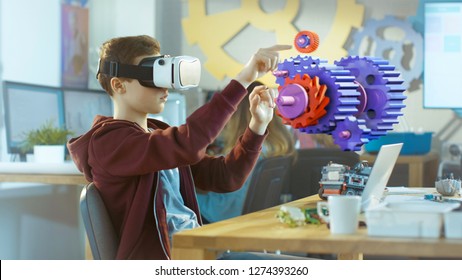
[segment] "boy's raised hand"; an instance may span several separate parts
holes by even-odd
[[[250,110],[252,116],[249,124],[249,128],[255,133],[260,135],[264,134],[268,125],[273,118],[275,105],[274,98],[274,91],[263,85],[255,87],[249,96],[250,106],[249,110]]]
[[[237,75],[236,80],[242,84],[245,87],[268,72],[276,69],[279,62],[279,51],[287,50],[291,49],[291,45],[275,45],[268,48],[262,48],[257,51],[250,59],[239,74]]]

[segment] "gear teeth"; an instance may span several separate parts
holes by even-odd
[[[405,88],[399,72],[395,70],[395,66],[390,65],[388,61],[380,58],[352,56],[344,58],[332,65],[318,58],[300,55],[294,58],[288,59],[279,64],[278,70],[288,71],[288,75],[284,78],[278,77],[276,82],[282,86],[304,75],[319,79],[319,84],[325,85],[326,90],[321,97],[318,92],[314,95],[319,105],[315,108],[310,109],[314,115],[319,116],[316,122],[306,120],[299,123],[294,127],[305,133],[323,133],[332,134],[335,143],[345,150],[359,151],[362,145],[381,136],[386,135],[387,131],[392,130],[394,124],[398,123],[398,117],[404,115],[400,110],[406,106],[403,101],[407,98],[404,94]],[[366,92],[367,100],[366,107],[363,113],[358,113],[358,108],[361,103],[362,90],[357,83],[359,83]],[[348,133],[339,134],[341,131],[351,131],[351,137],[345,137]],[[322,105],[327,98],[326,106]],[[292,124],[287,119],[285,123]],[[302,123],[308,124],[300,127]],[[374,114],[368,114],[371,110]]]
[[[358,118],[365,120],[367,125],[371,130],[371,136],[380,135],[393,128],[390,124],[398,122],[397,117],[402,115],[401,109],[405,107],[403,102],[407,97],[402,93],[406,90],[400,77],[400,73],[395,70],[395,65],[390,65],[388,61],[381,58],[371,57],[350,56],[342,59],[334,64],[342,66],[346,69],[350,70],[357,80],[364,88],[368,97],[368,100],[365,111],[375,111],[375,117],[370,117],[366,113],[359,114]],[[369,90],[373,90],[374,94],[368,94]],[[376,78],[370,82],[370,76]],[[375,95],[380,93],[382,99]],[[382,98],[386,97],[385,102]]]
[[[323,60],[319,58],[311,56],[303,56],[299,55],[294,58],[289,58],[278,64],[278,70],[284,70],[289,72],[287,76],[293,79],[297,74],[303,75],[305,69],[310,68],[323,63],[327,63],[327,60]],[[285,84],[285,77],[276,77],[276,83],[282,86]]]
[[[391,72],[395,70],[395,66],[393,65],[387,64],[389,65],[380,65],[379,68],[380,71],[384,71]]]
[[[350,90],[347,89],[343,90],[343,92],[342,96],[349,97],[359,97],[360,95],[360,93],[356,90],[358,89],[354,89]]]
[[[388,83],[397,83],[401,84],[405,81],[400,78],[400,73],[397,71],[387,71],[386,75],[383,76],[388,79]],[[378,69],[381,71],[383,70]]]
[[[390,92],[396,92],[401,93],[405,91],[405,89],[402,85],[398,84],[391,84],[387,82],[387,87],[388,87]]]
[[[390,106],[387,108],[394,109],[401,109],[405,107],[405,106],[402,102],[396,101],[390,101],[388,105]]]
[[[299,56],[292,59],[287,59],[279,64],[278,70],[289,70],[288,78],[294,79],[297,74],[301,75],[306,74],[312,77],[319,77],[320,83],[326,85],[327,89],[325,94],[329,99],[329,103],[326,107],[326,114],[319,119],[318,123],[310,125],[306,127],[300,127],[299,130],[308,133],[326,133],[332,130],[335,126],[337,121],[345,119],[345,117],[358,113],[357,106],[360,103],[358,98],[360,94],[357,90],[358,86],[355,82],[355,76],[348,70],[336,65],[328,64],[326,60],[322,60],[318,58],[307,56]],[[278,77],[276,81],[280,86],[286,83],[283,78]]]
[[[357,112],[357,110],[356,106],[360,104],[360,102],[359,100],[348,97],[342,96],[343,97],[339,98],[339,103],[342,105],[348,106],[353,106],[353,112]]]
[[[290,111],[286,111],[279,107],[276,113],[282,117],[284,124],[290,125],[294,128],[299,128],[318,124],[318,120],[326,114],[326,108],[330,100],[325,94],[327,88],[325,85],[321,85],[318,77],[311,78],[307,73],[302,75],[298,74],[292,79],[287,77],[285,81],[285,85],[296,84],[302,87],[306,92],[302,95],[306,97],[307,104],[302,113],[296,116],[291,116]],[[282,110],[282,113],[279,111]]]
[[[400,122],[396,119],[384,119],[384,123],[391,124],[396,124]]]
[[[343,122],[339,122],[334,130],[333,129],[332,135],[335,144],[337,144],[342,150],[347,151],[359,151],[363,145],[369,142],[370,135],[371,131],[366,125],[365,121],[352,116],[347,116]],[[349,136],[345,136],[344,133],[350,134]]]

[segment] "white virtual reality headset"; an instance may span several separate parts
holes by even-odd
[[[112,77],[119,77],[137,79],[141,85],[148,87],[169,88],[179,90],[186,90],[198,86],[201,74],[201,65],[199,59],[191,56],[179,56],[171,57],[167,55],[156,56],[144,58],[138,65],[123,64],[115,61],[104,61],[104,63],[99,62],[96,77],[100,74],[106,74]]]

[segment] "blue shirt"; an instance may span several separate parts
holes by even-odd
[[[247,193],[253,172],[253,168],[247,179],[243,185],[239,190],[233,192],[225,193],[220,193],[210,192],[202,194],[198,193],[197,198],[202,217],[206,219],[210,223],[219,221],[235,217],[241,215],[244,205]],[[263,145],[261,154],[258,160],[260,160],[267,151],[266,145]]]
[[[196,214],[190,209],[184,205],[184,201],[181,195],[180,191],[179,172],[177,167],[176,169],[164,170],[159,171],[162,198],[167,212],[166,216],[170,241],[174,233],[187,229],[195,228],[200,226]]]
[[[226,219],[232,218],[241,215],[246,197],[247,192],[253,171],[252,171],[247,180],[239,190],[233,192],[225,193],[220,193],[210,192],[203,194],[198,193],[197,196],[198,203],[200,208],[201,214],[208,222],[217,222]]]

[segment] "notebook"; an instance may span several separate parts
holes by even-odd
[[[404,143],[398,143],[396,144],[382,145],[377,156],[373,166],[367,182],[362,194],[361,199],[361,212],[365,211],[367,208],[375,206],[380,203],[387,184],[392,172],[402,147]]]

